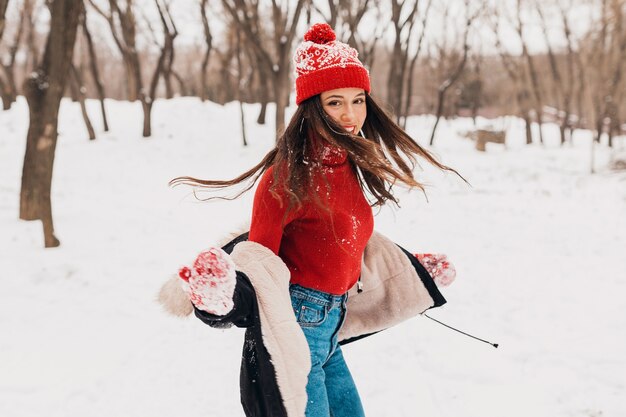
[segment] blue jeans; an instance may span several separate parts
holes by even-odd
[[[296,284],[290,284],[291,301],[297,319],[304,333],[310,349],[312,366],[309,374],[306,388],[308,399],[305,417],[364,417],[364,412],[358,392],[344,359],[338,341],[338,333],[343,321],[347,295],[339,296],[303,287]]]

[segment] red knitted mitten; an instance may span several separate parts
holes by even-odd
[[[414,254],[419,261],[431,275],[438,286],[444,287],[450,285],[454,280],[456,276],[456,271],[451,262],[449,262],[445,254]]]
[[[192,303],[199,309],[215,315],[225,315],[233,309],[233,295],[236,283],[236,274],[235,265],[230,256],[221,249],[213,247],[200,253],[194,262],[192,268],[185,266],[179,269],[179,275],[185,282],[184,289]]]

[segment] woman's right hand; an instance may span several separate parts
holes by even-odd
[[[189,298],[196,308],[212,314],[222,316],[228,314],[233,308],[233,295],[236,283],[236,272],[235,265],[230,256],[220,248],[213,247],[199,253],[191,267],[184,266],[179,269],[179,277],[187,283],[182,286]]]

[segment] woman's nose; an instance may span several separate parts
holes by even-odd
[[[344,111],[341,116],[342,120],[347,121],[351,121],[353,118],[354,114],[352,106],[348,105],[344,107]]]

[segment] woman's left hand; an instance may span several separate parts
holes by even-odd
[[[456,271],[452,263],[450,262],[445,254],[430,254],[414,254],[418,260],[426,269],[433,278],[435,282],[438,286],[445,287],[451,284],[454,280],[456,276]]]

